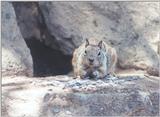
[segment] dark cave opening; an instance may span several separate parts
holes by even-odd
[[[25,40],[27,44],[27,45],[30,49],[33,61],[34,78],[35,77],[41,77],[48,76],[61,75],[68,74],[72,69],[71,61],[72,57],[73,56],[64,55],[61,51],[55,50],[49,47],[48,47],[38,40],[34,39],[27,39]]]

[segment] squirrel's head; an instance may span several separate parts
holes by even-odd
[[[99,41],[96,45],[90,44],[88,39],[86,39],[85,44],[85,48],[83,54],[83,63],[87,64],[87,65],[96,67],[97,66],[101,66],[99,65],[103,64],[103,62],[105,58],[104,52],[103,50],[105,49],[103,43],[103,41]]]

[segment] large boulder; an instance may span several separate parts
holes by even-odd
[[[1,24],[2,26],[2,31],[1,35],[2,39],[2,75],[29,75],[29,76],[33,75],[33,64],[32,59],[29,48],[27,46],[22,36],[18,26],[17,27],[16,16],[12,4],[8,2],[2,2],[2,20]]]
[[[93,37],[100,40],[102,39],[110,45],[116,48],[118,54],[119,66],[122,68],[133,68],[145,70],[149,73],[154,75],[158,75],[158,65],[159,67],[158,54],[159,32],[160,21],[159,8],[159,2],[39,2],[19,3],[15,2],[14,7],[17,15],[17,19],[22,33],[26,39],[31,39],[32,36],[39,40],[44,42],[48,46],[61,51],[67,55],[72,55],[74,49],[80,45],[86,37],[87,38]]]
[[[157,2],[97,2],[39,2],[39,5],[44,17],[45,22],[49,32],[54,38],[59,45],[59,49],[66,54],[72,54],[75,48],[79,46],[85,38],[93,37],[102,40],[106,41],[110,45],[116,48],[118,55],[119,63],[120,67],[125,68],[150,69],[149,70],[157,71],[158,75],[158,57],[157,52],[158,44],[157,46],[158,41],[160,21],[159,10],[159,3]],[[45,41],[52,43],[52,39]]]
[[[44,27],[43,26],[41,14],[39,11],[38,3],[36,2],[12,2],[13,6],[14,7],[17,19],[17,22],[20,29],[23,37],[25,38],[23,39],[28,39],[35,38],[40,39],[41,37],[41,33]]]
[[[64,116],[68,116],[72,117],[79,116],[159,116],[159,87],[158,83],[159,81],[159,77],[132,76],[127,76],[111,77],[104,79],[100,80],[96,80],[86,79],[87,80],[73,79],[72,77],[64,76],[55,76],[53,77],[48,77],[37,79],[30,78],[26,77],[12,77],[14,78],[5,77],[2,81],[2,115],[5,117],[15,117],[19,116],[32,117],[43,117]]]

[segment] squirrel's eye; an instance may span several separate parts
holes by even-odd
[[[99,51],[98,55],[99,57],[101,53]]]
[[[85,49],[85,54],[87,54],[87,51]]]

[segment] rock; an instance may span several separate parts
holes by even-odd
[[[47,26],[46,28],[46,23],[44,22],[44,18],[40,9],[39,6],[38,2],[26,2],[28,3],[20,2],[12,2],[13,5],[16,13],[17,19],[17,21],[23,36],[25,40],[31,43],[32,43],[32,39],[34,41],[36,39],[48,46],[50,47],[57,48],[58,48],[58,44],[54,38],[48,31]]]
[[[25,39],[30,39],[32,36],[41,41],[42,41],[48,46],[61,51],[67,55],[72,55],[73,51],[77,47],[82,43],[85,38],[93,37],[98,39],[103,40],[112,46],[116,48],[118,55],[119,62],[118,66],[125,69],[132,68],[144,70],[153,75],[158,74],[158,68],[159,64],[158,57],[158,45],[159,37],[158,39],[160,22],[159,9],[159,2],[31,2],[29,3],[14,3],[14,7],[16,11],[18,18],[19,25],[23,35],[24,35]]]
[[[44,29],[42,22],[42,18],[39,11],[38,4],[37,2],[15,2],[11,3],[13,4],[17,18],[17,22],[19,26],[21,31],[24,38],[25,39],[27,40],[28,39],[34,38],[41,39],[41,34],[43,27]]]
[[[3,99],[2,106],[2,115],[7,117],[20,116],[48,117],[57,116],[159,116],[159,104],[157,103],[159,100],[159,77],[150,77],[152,76],[147,77],[138,75],[139,76],[129,76],[109,77],[105,79],[92,80],[86,79],[87,80],[75,79],[71,78],[73,77],[64,76],[46,77],[38,79],[38,78],[21,77],[17,77],[9,78],[11,77],[6,77],[2,79],[2,95]]]
[[[82,43],[83,39],[92,37],[102,39],[112,46],[116,48],[118,54],[119,64],[121,68],[127,68],[146,69],[149,67],[158,68],[159,63],[158,62],[157,47],[159,28],[158,28],[160,24],[159,11],[158,3],[152,3],[132,2],[134,3],[126,2],[83,2],[79,3],[73,2],[39,2],[40,8],[44,16],[45,21],[48,29],[51,35],[55,37],[55,38],[61,46],[58,48],[66,54],[72,54],[73,50],[77,47]]]
[[[158,59],[157,51],[158,45],[156,45],[158,41],[159,25],[160,25],[159,10],[158,3],[154,3],[148,2],[149,3],[135,2],[132,3],[128,2],[83,2],[79,3],[73,2],[39,2],[40,8],[44,16],[45,21],[50,34],[58,41],[59,45],[61,45],[59,49],[66,54],[72,54],[73,50],[81,44],[84,38],[88,38],[92,37],[102,39],[112,46],[116,48],[118,55],[119,60],[119,64],[121,68],[127,68],[146,69],[150,67],[157,69],[159,64]]]
[[[27,46],[22,36],[18,26],[17,25],[16,18],[15,14],[14,9],[11,3],[7,2],[2,2],[2,36],[1,34],[2,40],[2,74],[3,76],[8,75],[27,75],[32,76],[33,74],[33,66],[32,59],[29,48]]]

